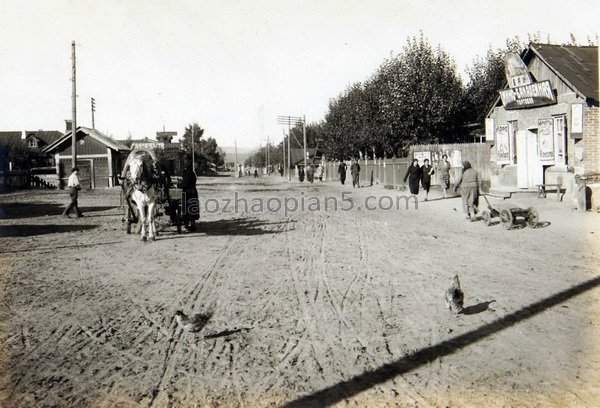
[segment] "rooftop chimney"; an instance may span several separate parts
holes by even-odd
[[[73,122],[72,120],[65,120],[66,130],[67,133],[71,131],[72,130],[72,126]]]

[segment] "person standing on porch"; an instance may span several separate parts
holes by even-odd
[[[81,188],[78,176],[79,169],[77,167],[73,167],[71,175],[69,176],[67,186],[69,190],[70,199],[70,203],[64,211],[62,215],[69,218],[69,214],[73,209],[78,218],[83,216],[83,215],[78,206],[78,192]]]

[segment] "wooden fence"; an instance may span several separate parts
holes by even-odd
[[[363,159],[359,161],[361,167],[360,178],[360,185],[373,185],[377,184],[396,188],[407,185],[402,181],[413,158],[420,158],[420,165],[425,157],[429,158],[431,164],[435,169],[443,154],[448,155],[448,159],[452,166],[450,174],[451,184],[460,177],[462,170],[462,162],[467,159],[480,174],[484,190],[489,189],[490,177],[490,147],[484,143],[465,143],[463,144],[451,144],[417,145],[411,147],[409,157],[405,158],[379,159]],[[339,181],[339,162],[330,161],[324,164],[325,173],[324,180],[329,181]],[[346,182],[351,184],[350,161],[346,161]],[[432,178],[432,185],[440,185],[438,175],[434,174]]]
[[[373,185],[378,184],[397,188],[404,185],[403,178],[410,162],[407,158],[395,158],[390,159],[365,159],[358,161],[361,167],[360,176],[360,185]],[[324,180],[331,181],[340,181],[339,166],[339,162],[332,162],[325,162],[325,173]],[[346,183],[352,184],[350,170],[350,160],[346,162]]]

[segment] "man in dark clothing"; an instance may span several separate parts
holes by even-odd
[[[340,178],[341,184],[344,185],[345,183],[347,168],[346,164],[341,160],[340,159],[340,163],[338,167],[338,171]]]
[[[355,187],[359,188],[360,186],[360,182],[359,178],[360,174],[360,166],[358,160],[353,160],[351,166],[351,172],[353,187]]]

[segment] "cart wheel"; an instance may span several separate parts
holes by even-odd
[[[490,226],[491,224],[491,219],[492,217],[489,211],[488,210],[484,210],[482,213],[482,218],[485,223],[486,226]]]
[[[511,229],[513,224],[513,216],[511,211],[506,209],[502,209],[500,213],[500,219],[504,226],[507,230]]]
[[[538,224],[539,220],[539,216],[537,211],[535,208],[531,207],[527,210],[528,215],[527,220],[527,224],[532,228],[536,228]]]
[[[177,233],[180,234],[182,233],[182,219],[181,208],[179,205],[176,209],[176,217],[175,215],[176,221]]]

